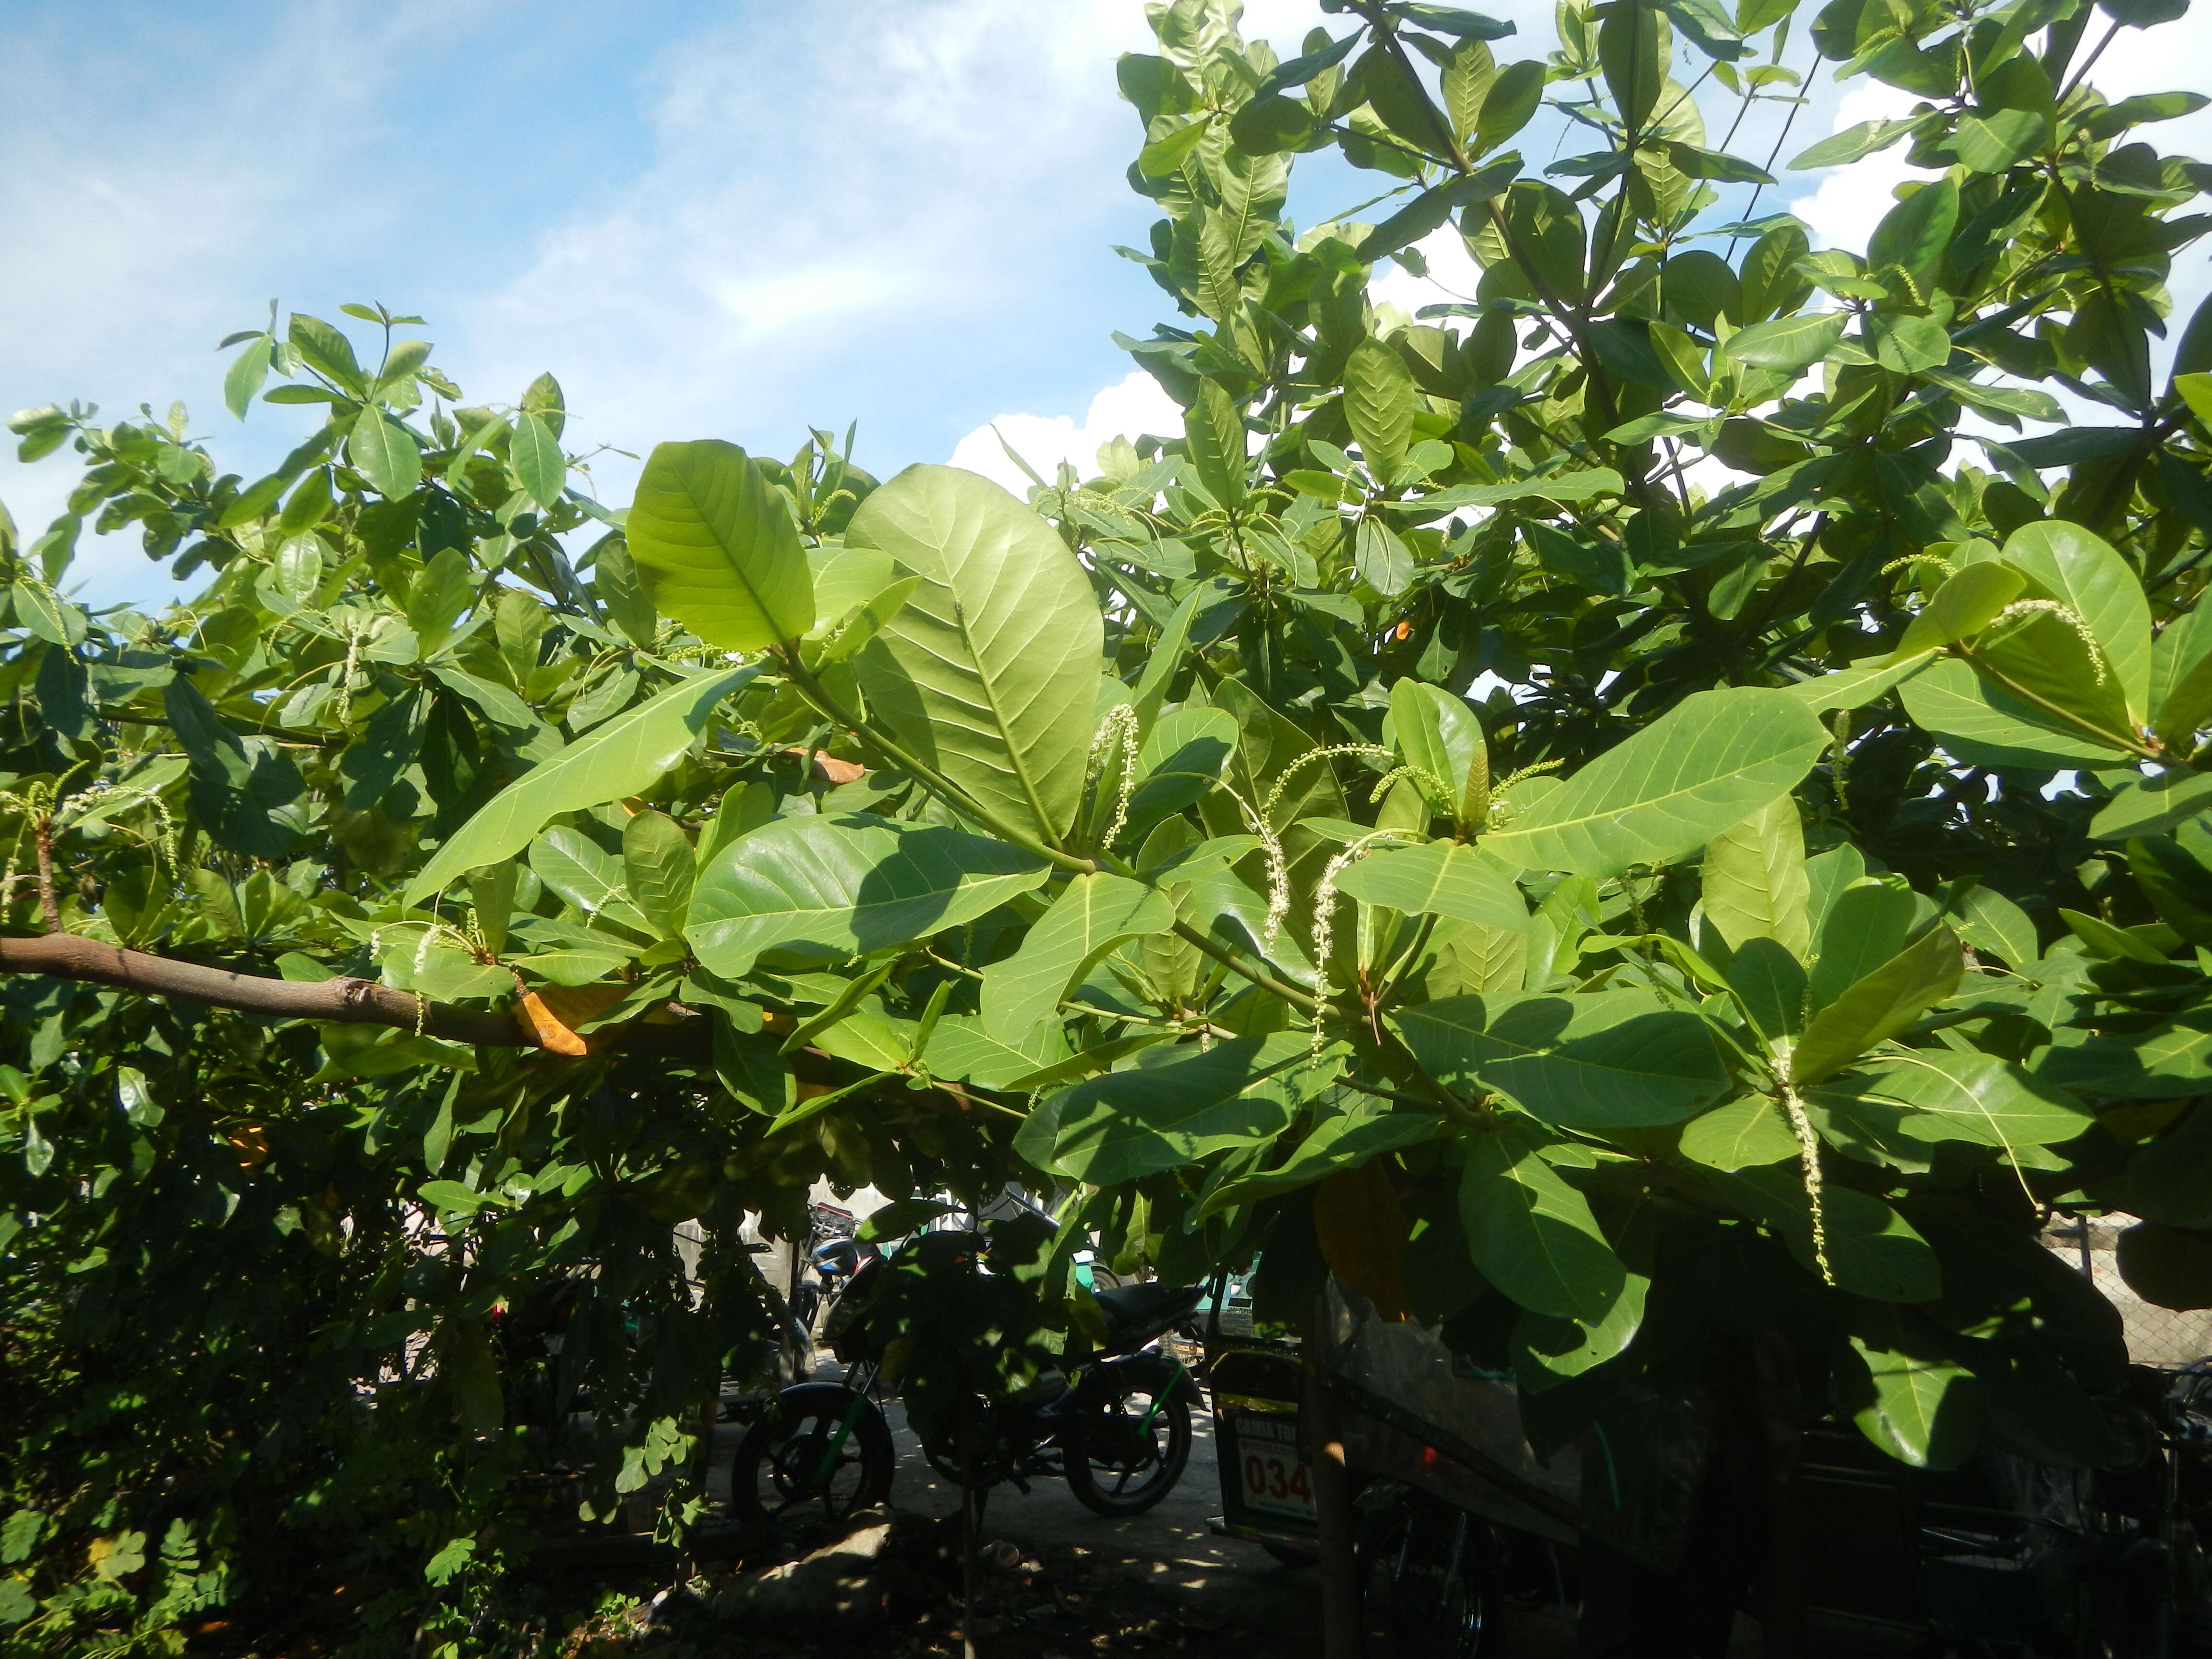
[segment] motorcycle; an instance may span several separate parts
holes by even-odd
[[[1153,1507],[1175,1487],[1188,1464],[1193,1439],[1192,1406],[1203,1404],[1197,1385],[1181,1364],[1157,1346],[1159,1337],[1188,1321],[1205,1294],[1204,1288],[1142,1284],[1093,1292],[1104,1331],[1103,1343],[1064,1372],[1052,1371],[1005,1399],[978,1399],[924,1442],[925,1455],[939,1473],[982,1494],[1004,1481],[1026,1492],[1031,1476],[1063,1477],[1079,1502],[1102,1516],[1129,1516]],[[769,1521],[811,1509],[837,1520],[888,1498],[897,1459],[889,1420],[875,1397],[892,1341],[871,1334],[866,1311],[890,1266],[881,1256],[860,1262],[826,1322],[824,1338],[848,1370],[844,1382],[805,1383],[781,1392],[750,1428],[736,1455],[732,1478],[731,1510],[740,1519]],[[975,1271],[976,1249],[950,1258],[958,1270]]]

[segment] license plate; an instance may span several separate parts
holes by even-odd
[[[1249,1413],[1238,1413],[1236,1440],[1240,1462],[1243,1504],[1251,1510],[1314,1521],[1316,1514],[1309,1468],[1298,1454],[1295,1419]]]

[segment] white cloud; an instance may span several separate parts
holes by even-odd
[[[1182,411],[1148,373],[1139,370],[1095,394],[1080,426],[1069,416],[1043,416],[1020,412],[1001,415],[963,436],[951,453],[950,464],[989,477],[1020,495],[1026,493],[1030,481],[1005,452],[1010,447],[1037,473],[1050,481],[1061,460],[1070,462],[1085,478],[1097,476],[1098,447],[1117,436],[1134,439],[1146,433],[1170,438],[1182,435]]]

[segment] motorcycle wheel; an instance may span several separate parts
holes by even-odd
[[[740,1520],[770,1521],[813,1508],[828,1519],[842,1519],[889,1497],[896,1467],[896,1450],[888,1423],[881,1410],[867,1397],[836,1384],[822,1383],[793,1387],[778,1395],[749,1430],[738,1449],[732,1473],[730,1512]]]
[[[1479,1522],[1461,1510],[1410,1494],[1407,1500],[1368,1519],[1355,1548],[1364,1639],[1367,1652],[1403,1656],[1403,1659],[1486,1659],[1498,1652],[1501,1636],[1496,1596],[1478,1544]]]
[[[1098,1408],[1085,1412],[1062,1437],[1064,1473],[1074,1497],[1101,1516],[1121,1516],[1139,1514],[1158,1504],[1177,1484],[1188,1462],[1192,1442],[1192,1419],[1188,1403],[1172,1393],[1163,1396],[1139,1384],[1126,1395]]]

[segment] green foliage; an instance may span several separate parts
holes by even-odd
[[[1162,213],[1141,260],[1177,314],[1130,349],[1186,413],[1014,498],[972,474],[922,465],[879,488],[820,432],[787,465],[710,441],[661,445],[627,514],[595,502],[550,380],[509,408],[467,407],[415,341],[370,367],[343,330],[302,315],[239,337],[228,402],[320,406],[325,420],[264,479],[223,475],[183,415],[100,428],[82,409],[16,416],[26,459],[74,443],[88,465],[69,514],[27,546],[0,538],[9,945],[58,929],[232,979],[199,1001],[21,972],[0,990],[0,1223],[9,1445],[0,1615],[40,1643],[159,1641],[204,1607],[253,1607],[322,1562],[382,1574],[359,1651],[398,1650],[417,1626],[465,1650],[548,1482],[562,1518],[661,1490],[668,1528],[697,1515],[690,1454],[716,1376],[751,1364],[765,1323],[738,1224],[794,1233],[813,1182],[876,1186],[915,1217],[1054,1185],[1070,1230],[1008,1247],[1022,1304],[939,1306],[924,1277],[900,1279],[913,1400],[940,1420],[1021,1376],[1065,1335],[1073,1237],[1178,1279],[1257,1257],[1268,1316],[1296,1317],[1324,1268],[1328,1179],[1364,1170],[1402,1200],[1412,1310],[1519,1381],[1558,1436],[1711,1328],[1784,1332],[1872,1441],[1906,1462],[1948,1467],[1978,1447],[2091,1464],[2124,1358],[2116,1316],[2032,1237],[2043,1205],[2138,1215],[2122,1266],[2154,1300],[2203,1305],[2212,1171],[2212,637],[2198,610],[2212,539],[2211,319],[2181,329],[2171,380],[2149,369],[2204,170],[2135,136],[2189,99],[2103,100],[2078,73],[2079,7],[1825,9],[1808,31],[1820,54],[1916,94],[1922,112],[1814,145],[1808,167],[1901,145],[1921,168],[1860,256],[1810,246],[1786,215],[1718,227],[1723,190],[1770,184],[1757,161],[1707,147],[1708,118],[1794,96],[1790,4],[1566,7],[1554,58],[1498,64],[1505,27],[1443,6],[1356,4],[1283,64],[1216,0],[1176,0],[1120,77],[1143,123],[1133,183]],[[210,585],[157,617],[83,610],[61,591],[87,523]],[[1372,264],[1455,230],[1484,270],[1473,299],[1407,316],[1371,300]],[[1377,223],[1285,216],[1294,156],[1328,147],[1378,178]],[[1502,147],[1550,100],[1602,146],[1533,174]]]

